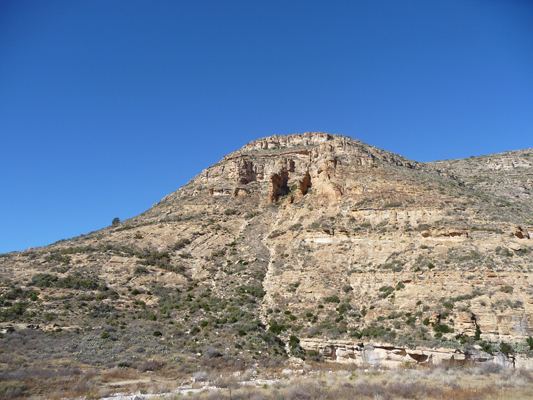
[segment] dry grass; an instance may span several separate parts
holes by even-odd
[[[202,400],[230,400],[237,399],[264,400],[287,399],[291,400],[368,399],[376,400],[409,399],[444,399],[471,400],[528,399],[533,398],[533,377],[530,372],[519,370],[505,370],[492,365],[457,368],[440,367],[420,369],[401,369],[386,371],[358,369],[354,367],[335,364],[305,365],[304,374],[283,375],[279,368],[257,370],[248,366],[236,371],[231,368],[218,369],[209,364],[187,375],[175,370],[166,369],[155,361],[150,367],[143,372],[139,369],[80,370],[75,368],[50,370],[17,370],[0,372],[0,399],[58,400],[68,398],[101,399],[116,393],[173,393],[185,384],[190,388],[202,389],[208,386],[216,390],[204,390],[198,393],[190,393],[187,398]]]

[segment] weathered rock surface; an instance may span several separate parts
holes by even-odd
[[[464,350],[441,348],[420,348],[412,349],[384,343],[368,343],[349,341],[323,341],[315,339],[306,339],[301,341],[301,345],[304,349],[322,354],[325,360],[348,364],[354,364],[362,367],[367,366],[390,368],[404,367],[408,364],[419,365],[425,364],[438,365],[443,364],[451,366],[459,366],[476,363],[494,363],[507,368],[514,368],[518,362],[521,368],[533,369],[533,359],[529,357],[514,356],[508,357],[502,354],[489,354],[485,352],[478,346]]]

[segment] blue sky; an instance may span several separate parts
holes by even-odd
[[[458,158],[533,147],[533,1],[494,0],[460,1],[221,1],[33,1],[3,0],[0,4],[0,253],[40,246],[108,226],[115,216],[123,220],[141,213],[224,156],[252,140],[269,135],[321,131],[345,135],[419,161]]]

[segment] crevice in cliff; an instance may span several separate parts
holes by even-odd
[[[275,203],[281,195],[282,196],[288,194],[290,190],[288,185],[289,175],[288,171],[282,170],[278,173],[273,173],[270,177],[270,187],[268,201],[271,203]]]

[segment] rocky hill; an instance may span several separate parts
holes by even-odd
[[[463,360],[471,356],[480,360],[511,356],[511,362],[526,362],[532,353],[527,341],[533,328],[533,196],[533,149],[458,160],[420,163],[343,136],[319,132],[262,138],[227,156],[139,216],[92,233],[40,248],[0,255],[1,293],[2,363],[65,360],[94,365],[129,365],[158,356],[174,362],[221,356],[267,363],[288,357],[326,358],[347,362],[423,362],[431,358]]]

